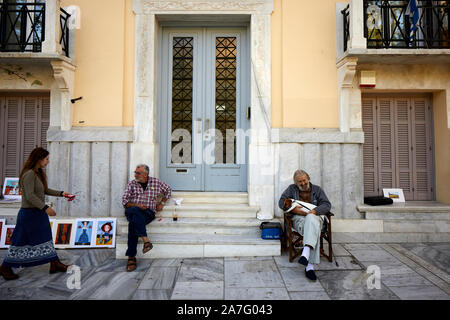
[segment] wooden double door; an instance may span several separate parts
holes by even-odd
[[[365,137],[365,142],[363,148],[364,196],[383,195],[383,188],[402,188],[406,200],[435,200],[434,181],[434,156],[432,111],[431,98],[425,95],[364,95],[362,101],[362,109],[363,129]]]

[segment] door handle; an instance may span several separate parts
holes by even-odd
[[[202,119],[201,118],[197,118],[197,121],[198,133],[201,133],[201,123]]]
[[[206,123],[206,130],[208,130],[210,125],[209,126],[210,120],[211,119],[207,118]]]

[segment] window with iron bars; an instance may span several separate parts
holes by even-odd
[[[367,39],[367,48],[450,48],[450,39],[448,18],[450,9],[450,0],[441,0],[437,1],[429,0],[416,0],[417,6],[417,10],[415,18],[409,0],[396,1],[364,0],[364,35]]]

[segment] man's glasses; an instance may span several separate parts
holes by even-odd
[[[144,174],[142,173],[144,172],[139,172],[135,171],[134,173],[138,175]]]

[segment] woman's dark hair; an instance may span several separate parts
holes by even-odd
[[[38,162],[42,160],[48,156],[49,152],[45,149],[41,147],[36,147],[38,148],[33,149],[25,163],[20,173],[19,178],[19,186],[24,173],[29,170],[34,170],[40,179],[44,186],[45,191],[48,188],[46,175],[42,168],[36,168]]]

